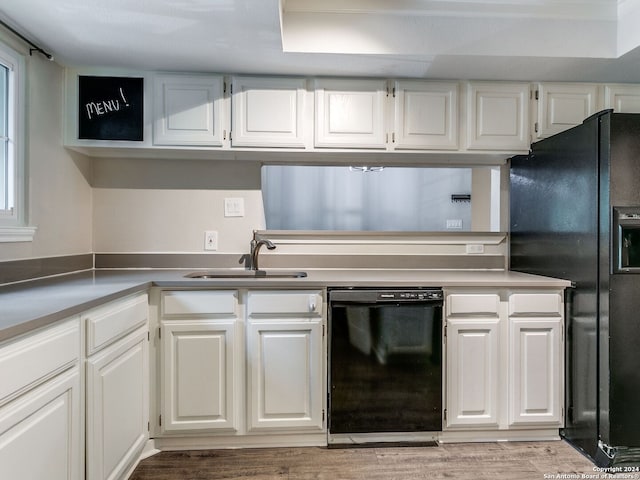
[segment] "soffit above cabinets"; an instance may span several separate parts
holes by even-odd
[[[233,74],[421,78],[435,79],[454,78],[482,80],[640,83],[640,28],[640,0],[397,0],[184,0],[155,0],[151,2],[84,0],[9,0],[2,3],[0,18],[53,54],[59,63],[73,67],[102,67],[156,71],[229,72]],[[0,28],[0,38],[10,38],[11,34]]]
[[[285,52],[337,53],[423,56],[454,55],[595,58],[614,58],[620,55],[617,43],[618,19],[618,3],[614,0],[594,0],[587,2],[560,0],[551,1],[511,0],[482,2],[478,0],[443,0],[433,1],[405,0],[390,2],[379,0],[356,0],[349,2],[334,0],[287,0],[282,2],[282,26],[283,48]]]

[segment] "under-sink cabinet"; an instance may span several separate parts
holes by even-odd
[[[295,428],[321,431],[323,427],[323,399],[326,384],[323,380],[322,350],[324,326],[322,316],[322,295],[318,291],[271,292],[249,292],[247,302],[247,349],[248,409],[249,423],[248,427],[251,431]]]
[[[239,428],[236,408],[239,386],[238,367],[241,363],[239,337],[240,325],[238,299],[238,290],[207,291],[164,291],[161,295],[162,320],[160,325],[161,361],[160,427],[164,433],[216,431],[236,432]]]
[[[84,451],[82,445],[82,425],[80,377],[80,319],[76,316],[57,324],[0,345],[0,370],[2,377],[0,384],[0,479],[37,480],[79,480],[84,478]]]
[[[326,353],[324,334],[325,317],[324,296],[322,290],[198,289],[157,290],[152,295],[158,303],[158,354],[160,369],[158,376],[158,436],[164,439],[197,435],[229,438],[235,437],[239,446],[245,445],[242,438],[250,439],[260,435],[322,433],[325,428],[324,414],[326,399],[325,365]]]
[[[564,303],[562,290],[510,290],[492,291],[455,289],[446,291],[445,346],[446,351],[445,402],[445,430],[452,431],[471,430],[531,430],[555,432],[563,425],[564,379]]]

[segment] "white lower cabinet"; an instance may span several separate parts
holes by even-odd
[[[101,346],[86,359],[86,479],[91,480],[119,479],[127,472],[138,458],[149,437],[149,377],[148,302],[146,293],[130,298],[116,301],[86,313],[81,317],[87,326],[88,342],[88,352],[92,352],[92,344]]]
[[[260,435],[321,433],[324,429],[324,413],[326,397],[323,293],[317,290],[186,290],[164,290],[159,293],[160,315],[160,433],[164,438],[198,434],[245,438],[249,441]]]
[[[490,430],[559,429],[563,424],[564,376],[563,309],[563,291],[531,291],[507,290],[492,292],[469,291],[447,291],[446,300],[446,376],[445,427],[451,430]]]
[[[322,409],[323,386],[322,377],[322,323],[320,318],[306,321],[285,320],[274,322],[249,320],[247,349],[249,385],[249,429],[254,430],[292,428],[321,430],[323,426]]]
[[[165,432],[221,430],[236,432],[237,426],[235,411],[237,400],[234,394],[235,373],[234,366],[237,362],[235,343],[237,320],[207,320],[167,321],[162,323],[162,366],[163,382],[162,428]]]
[[[82,469],[84,454],[81,438],[82,426],[80,384],[80,341],[79,318],[75,318],[54,327],[45,329],[16,341],[12,341],[0,346],[0,369],[2,376],[0,391],[0,479],[37,480],[79,480],[85,477]]]
[[[147,328],[143,327],[116,344],[91,357],[87,363],[87,390],[90,394],[87,400],[87,479],[118,479],[137,457],[148,439],[148,363],[149,359],[147,333]]]
[[[458,319],[452,318],[447,321],[447,372],[449,380],[447,384],[447,412],[445,421],[447,427],[464,426],[474,426],[497,427],[498,421],[499,366],[498,362],[499,344],[499,319]]]

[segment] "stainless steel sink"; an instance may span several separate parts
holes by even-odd
[[[210,270],[196,271],[185,275],[186,278],[203,279],[232,278],[302,278],[307,276],[307,272],[295,271],[285,271],[247,270],[219,269],[221,270]]]

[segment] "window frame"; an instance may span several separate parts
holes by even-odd
[[[25,57],[0,40],[0,63],[9,69],[8,82],[7,114],[8,140],[8,159],[13,168],[9,168],[12,174],[6,180],[12,183],[13,194],[11,199],[13,206],[12,210],[0,210],[0,242],[27,242],[32,241],[36,228],[27,226],[25,142],[25,113],[26,109],[25,94]]]

